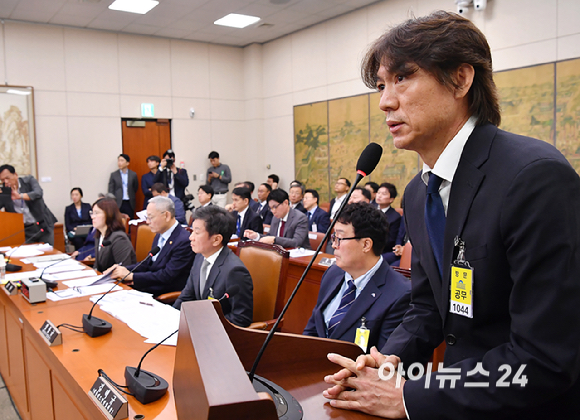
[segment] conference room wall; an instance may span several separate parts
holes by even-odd
[[[156,118],[172,118],[172,141],[179,161],[183,160],[189,173],[197,175],[197,181],[190,180],[191,191],[196,193],[200,175],[204,174],[209,164],[207,156],[211,150],[219,150],[223,162],[230,164],[235,179],[247,179],[244,142],[246,134],[244,85],[244,49],[195,42],[17,22],[5,22],[5,37],[0,43],[6,49],[1,51],[0,74],[7,84],[33,86],[35,91],[36,134],[38,155],[38,173],[47,203],[61,222],[65,206],[70,205],[69,190],[77,185],[83,188],[86,202],[93,202],[99,192],[106,192],[109,175],[116,167],[116,157],[122,151],[121,118],[139,118],[141,102],[154,103]],[[195,108],[195,117],[190,119],[189,108]],[[51,182],[42,182],[42,177],[51,177]]]
[[[421,16],[438,9],[455,12],[455,3],[450,0],[387,0],[265,44],[262,49],[264,106],[264,141],[266,145],[266,161],[272,165],[281,176],[283,185],[287,185],[294,177],[294,160],[287,158],[294,153],[293,106],[370,92],[360,81],[360,63],[367,46],[390,26],[398,24],[413,15]],[[580,2],[573,0],[489,0],[486,11],[471,11],[466,15],[486,34],[492,50],[495,71],[527,66],[571,58],[580,57]],[[276,140],[276,147],[267,147],[272,138]]]

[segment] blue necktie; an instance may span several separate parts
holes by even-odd
[[[156,255],[152,257],[152,261],[156,261],[157,258],[161,250],[164,246],[166,241],[164,237],[160,236],[158,240],[157,246],[161,249],[160,250]]]
[[[446,220],[445,212],[441,197],[439,193],[439,187],[444,180],[430,171],[429,176],[425,209],[425,221],[429,238],[441,277],[443,277],[442,273],[443,263],[444,237]]]
[[[342,297],[338,308],[331,318],[328,325],[328,337],[330,337],[336,328],[340,323],[356,298],[356,287],[353,281],[349,279],[348,284],[348,289],[344,293]]]
[[[312,230],[312,214],[309,210],[309,212],[307,212],[308,218],[309,231],[310,230]]]
[[[241,217],[239,214],[237,218],[236,231],[238,233],[236,233],[238,237],[241,237],[241,231],[240,233],[241,223]]]

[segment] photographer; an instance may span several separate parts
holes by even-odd
[[[185,197],[185,190],[189,183],[188,173],[185,169],[176,167],[175,153],[172,149],[168,149],[163,155],[158,171],[155,176],[154,183],[163,183],[168,189],[170,194],[184,201]]]

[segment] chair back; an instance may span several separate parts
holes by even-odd
[[[141,261],[146,258],[151,249],[154,238],[156,234],[151,231],[150,226],[146,224],[141,224],[143,225],[138,226],[136,242],[136,255],[137,261]]]
[[[283,307],[287,272],[288,272],[289,258],[290,253],[276,245],[272,245],[253,241],[242,241],[238,243],[239,251],[239,257],[250,273],[253,283],[253,322],[266,321],[278,317]]]
[[[128,235],[129,231],[129,225],[130,217],[127,215],[123,213],[121,213],[122,222],[125,229],[125,231]]]
[[[411,264],[412,246],[409,240],[405,245],[402,253],[399,265],[400,268],[409,269],[411,269]]]
[[[316,250],[320,244],[323,238],[324,238],[325,232],[309,232],[308,235],[309,235],[310,245],[312,250]],[[322,252],[324,252],[324,248],[322,248]]]
[[[402,217],[404,214],[403,208],[402,208],[398,207],[400,208],[395,208],[395,209],[399,214]]]
[[[327,212],[328,213],[330,213],[330,202],[326,202],[324,203],[319,203],[318,206],[319,207],[323,210]]]

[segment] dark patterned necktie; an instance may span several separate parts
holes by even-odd
[[[337,327],[340,323],[356,298],[356,287],[353,281],[349,280],[347,289],[344,293],[342,297],[340,302],[339,307],[335,312],[331,318],[328,324],[328,337],[331,337],[332,333]]]
[[[429,238],[441,277],[443,277],[442,271],[443,265],[443,260],[444,238],[446,219],[445,212],[441,197],[439,193],[439,187],[444,180],[430,171],[427,189],[427,194],[425,208],[425,222]]]

